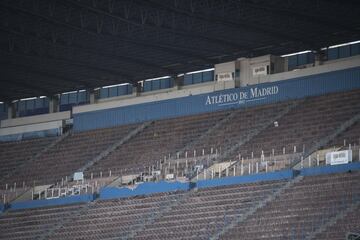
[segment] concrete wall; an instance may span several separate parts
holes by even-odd
[[[235,61],[230,61],[232,62],[229,62],[218,64],[215,65],[215,70],[214,74],[215,80],[218,74],[225,73],[229,73],[234,76],[235,72]],[[219,81],[219,77],[217,80]]]
[[[61,112],[46,114],[39,115],[19,118],[2,120],[0,123],[1,128],[18,126],[27,125],[38,123],[42,123],[69,119],[71,118],[71,112],[69,111],[64,111],[66,112]]]
[[[46,137],[60,136],[62,133],[63,122],[61,121],[53,121],[55,122],[42,123],[20,126],[4,128],[0,128],[0,141],[19,141],[27,139]]]
[[[63,122],[61,121],[51,121],[53,122],[39,123],[26,125],[11,127],[0,128],[0,136],[10,135],[15,134],[33,132],[46,130],[53,129],[59,129],[63,127]]]

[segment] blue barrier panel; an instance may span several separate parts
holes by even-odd
[[[284,170],[280,171],[267,173],[262,173],[243,176],[227,177],[222,178],[205,180],[201,180],[196,183],[196,187],[199,188],[204,188],[221,186],[239,184],[251,183],[255,182],[266,181],[270,181],[286,179],[292,179],[294,176],[294,171],[292,170]]]
[[[81,203],[90,202],[94,200],[95,198],[93,194],[84,194],[82,195],[70,196],[61,198],[53,199],[48,199],[28,201],[17,202],[11,203],[10,208],[12,210],[27,209],[34,208],[38,208],[52,206],[66,205],[70,204]]]
[[[290,80],[259,84],[246,87],[231,89],[210,93],[165,100],[109,109],[73,114],[75,131],[83,131],[100,128],[111,127],[119,125],[143,122],[145,121],[176,117],[230,109],[235,108],[243,108],[301,98],[351,90],[360,88],[360,67],[336,71],[291,79]]]
[[[351,171],[356,171],[360,170],[360,162],[356,162],[352,163],[337,165],[330,165],[317,167],[309,168],[305,168],[300,170],[300,175],[305,176],[309,176],[318,175],[335,173],[339,173]]]
[[[0,203],[0,215],[5,209],[5,208],[4,204]]]
[[[125,187],[121,188],[112,187],[108,187],[101,189],[100,194],[100,199],[126,198],[126,197],[142,195],[148,195],[156,193],[176,191],[179,190],[186,191],[190,189],[190,183],[171,182],[161,181],[159,182],[148,182],[141,184],[140,184],[134,189],[130,189]]]

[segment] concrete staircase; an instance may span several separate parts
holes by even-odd
[[[42,234],[36,237],[36,239],[41,240],[51,239],[51,234],[52,236],[55,232],[56,231],[60,229],[65,225],[73,222],[77,219],[78,219],[88,210],[91,205],[95,204],[95,202],[90,202],[79,206],[79,207],[75,213],[70,214],[65,217],[64,217],[49,229],[42,231]]]
[[[349,207],[338,212],[335,216],[331,218],[326,221],[321,225],[313,232],[310,235],[306,236],[305,240],[315,240],[317,235],[327,231],[325,230],[336,224],[337,221],[346,217],[347,214],[353,212],[351,211],[355,211],[360,204],[360,201],[357,201],[349,206]]]
[[[236,227],[238,224],[243,222],[247,220],[250,216],[254,214],[258,211],[261,211],[261,207],[262,208],[266,207],[266,205],[273,201],[285,191],[290,188],[296,183],[302,180],[303,178],[304,177],[299,175],[289,181],[283,186],[274,191],[271,195],[266,198],[258,203],[253,207],[243,214],[231,222],[224,225],[222,229],[213,235],[208,238],[211,240],[215,240],[220,239],[221,236],[231,229]]]
[[[250,141],[256,136],[273,124],[291,111],[295,109],[299,104],[303,103],[304,99],[303,101],[298,101],[294,102],[286,107],[284,110],[277,115],[267,121],[267,123],[256,129],[250,134],[247,135],[242,137],[239,142],[233,145],[228,149],[221,153],[218,159],[220,161],[225,161],[230,155],[239,150],[242,146]]]
[[[119,147],[127,142],[141,132],[146,128],[152,124],[152,122],[145,122],[133,130],[124,137],[118,141],[116,142],[115,142],[106,149],[98,154],[98,155],[86,163],[85,165],[78,169],[77,170],[76,172],[83,172],[88,169],[96,163],[100,161],[106,157]]]
[[[187,143],[182,149],[177,152],[178,155],[183,155],[187,149],[191,149],[192,148],[199,142],[203,139],[210,135],[215,131],[221,128],[222,127],[233,118],[236,114],[236,113],[237,112],[233,111],[227,115],[222,119],[215,124],[215,125],[210,128],[204,133],[199,137],[190,142]],[[175,157],[169,159],[170,161],[176,159]]]
[[[360,113],[358,113],[346,121],[341,124],[338,128],[334,129],[334,131],[328,135],[324,137],[310,148],[306,150],[303,156],[304,160],[306,158],[314,152],[321,148],[326,146],[326,145],[337,137],[342,133],[348,129],[359,121],[360,121]],[[298,160],[293,162],[290,167],[297,170],[301,168],[301,159]]]
[[[138,233],[140,233],[148,226],[152,224],[158,219],[162,217],[165,213],[169,212],[173,208],[177,206],[190,195],[193,191],[194,190],[188,190],[190,191],[183,192],[183,194],[172,200],[173,201],[169,204],[162,206],[158,212],[156,213],[151,214],[151,216],[145,219],[144,220],[142,224],[138,225],[134,225],[131,231],[128,235],[120,237],[119,240],[132,239],[134,239]]]
[[[194,145],[202,140],[208,136],[209,136],[215,131],[223,127],[226,123],[230,121],[236,116],[236,112],[234,111],[233,111],[230,113],[225,117],[219,121],[212,127],[208,129],[208,130],[195,140],[191,142],[184,147],[180,153],[183,154],[185,149],[191,149]]]
[[[13,172],[9,172],[7,175],[3,176],[0,180],[0,182],[6,182],[6,178],[7,179],[12,176],[16,175],[19,170],[23,168],[22,167],[28,164],[31,166],[33,162],[34,162],[45,153],[49,151],[50,149],[54,148],[57,144],[61,142],[68,137],[71,133],[71,131],[68,131],[55,139],[55,140],[40,151],[37,153],[27,161],[17,167]]]

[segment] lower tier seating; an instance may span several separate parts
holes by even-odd
[[[304,179],[288,189],[268,205],[260,209],[254,214],[243,222],[224,234],[220,239],[304,239],[309,236],[321,226],[354,204],[360,201],[360,187],[358,183],[360,179],[360,172],[352,172],[354,173],[333,174],[329,175],[305,177]],[[357,215],[357,221],[360,221],[360,215]]]
[[[0,239],[22,240],[27,239],[192,239],[208,239],[220,233],[220,239],[340,239],[344,239],[346,232],[358,230],[360,219],[359,209],[360,197],[360,171],[355,172],[313,176],[299,177],[290,183],[286,180],[252,183],[196,189],[186,192],[174,192],[109,200],[100,200],[89,203],[27,210],[10,211],[0,215]],[[270,199],[266,203],[263,199]]]

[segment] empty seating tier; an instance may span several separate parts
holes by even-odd
[[[358,183],[360,179],[360,172],[347,173],[307,177],[292,186],[274,200],[251,216],[243,222],[224,234],[220,239],[304,239],[308,237],[320,227],[325,224],[340,213],[360,201],[360,187]],[[356,222],[360,221],[360,216],[358,214]]]
[[[31,159],[33,157],[42,150],[53,142],[56,139],[51,137],[52,138],[41,138],[37,139],[27,140],[12,142],[4,142],[0,143],[0,172],[1,186],[3,187],[6,182],[4,179],[8,176],[13,174],[15,170],[21,168],[28,163]],[[23,182],[18,182],[19,187]],[[9,185],[14,183],[13,182],[8,182]]]
[[[299,177],[292,181],[284,180],[232,185],[157,194],[151,195],[109,200],[98,200],[88,203],[26,210],[10,211],[0,215],[0,239],[22,240],[27,239],[155,239],[208,239],[220,233],[220,239],[343,239],[347,231],[356,231],[360,221],[359,212],[360,188],[358,184],[360,177],[360,171],[355,172],[303,177]]]
[[[61,179],[71,175],[78,169],[85,165],[85,164],[117,141],[121,140],[125,136],[137,126],[135,125],[129,125],[125,126],[103,129],[99,129],[91,131],[76,133],[71,134],[58,143],[32,162],[24,165],[19,169],[16,175],[3,181],[10,184],[14,182],[22,183],[23,182],[28,185],[36,184],[36,185],[57,183],[55,181],[61,181]]]
[[[229,111],[220,111],[222,112],[217,112],[193,116],[183,117],[171,119],[155,121],[142,132],[121,146],[104,159],[95,165],[86,172],[88,176],[91,172],[97,175],[101,172],[112,170],[113,173],[122,174],[127,174],[140,173],[152,165],[156,165],[157,162],[170,154],[174,155],[177,151],[182,150],[186,145],[198,138],[219,121],[228,115]]]
[[[309,98],[278,120],[278,126],[271,125],[259,134],[254,137],[247,143],[239,147],[233,156],[234,159],[236,154],[240,153],[244,156],[250,157],[252,152],[258,157],[260,156],[263,150],[266,155],[270,155],[273,148],[276,154],[282,154],[284,147],[286,152],[292,152],[295,145],[298,151],[302,151],[305,146],[305,149],[310,148],[317,143],[323,138],[334,132],[344,122],[350,119],[355,115],[360,113],[360,90],[355,90],[350,92],[331,94],[318,97],[313,97]],[[357,132],[352,133],[359,138],[360,134],[357,127]]]

